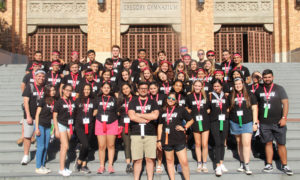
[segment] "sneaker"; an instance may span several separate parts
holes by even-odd
[[[41,166],[41,168],[42,168],[49,173],[52,171],[48,168]]]
[[[156,166],[156,173],[161,174],[163,171],[161,166]]]
[[[180,173],[182,172],[182,169],[180,164],[177,164],[177,172]]]
[[[22,137],[17,140],[17,145],[21,147],[23,145],[24,137],[23,139]]]
[[[290,176],[293,175],[293,171],[286,165],[282,167],[282,171],[286,174]]]
[[[197,162],[197,170],[195,171],[200,172],[202,171],[202,162]]]
[[[63,176],[70,176],[70,174],[67,170],[66,172],[66,169],[62,170],[58,170],[60,171],[58,173]]]
[[[128,172],[133,173],[134,169],[133,171],[133,166],[134,165],[130,164],[130,171]]]
[[[272,164],[266,164],[265,169],[264,167],[263,171],[268,173],[273,171],[273,167]]]
[[[222,172],[228,172],[228,169],[224,166],[226,165],[222,164],[220,165]]]
[[[111,174],[116,172],[115,171],[113,167],[114,166],[109,166],[108,168],[108,172]]]
[[[81,169],[81,164],[78,164],[78,162],[77,158],[76,158],[74,166],[74,170],[75,172],[79,172]]]
[[[131,172],[130,171],[131,165],[129,164],[127,164],[126,168],[126,172],[127,174]]]
[[[205,162],[203,163],[202,164],[202,172],[208,173],[206,172],[208,172],[207,163]]]
[[[72,171],[66,168],[65,167],[65,171],[67,171],[70,175],[72,172]]]
[[[97,174],[103,174],[105,171],[105,167],[103,166],[99,166],[101,167],[97,170]]]
[[[87,174],[91,173],[91,172],[87,166],[83,166],[82,168],[81,166],[80,172]]]
[[[215,171],[215,175],[219,177],[220,176],[222,176],[222,170],[221,166],[217,166],[219,167],[216,167]]]
[[[41,166],[41,168],[36,168],[35,172],[38,174],[47,174],[48,172],[45,168],[44,170]]]
[[[237,170],[239,172],[244,172],[245,171],[244,167],[244,163],[242,162],[241,161],[240,166]]]
[[[252,173],[252,171],[250,169],[249,164],[245,164],[244,167],[245,172],[247,175],[251,175]]]
[[[28,155],[24,155],[21,162],[21,165],[27,165],[30,161],[29,156]]]

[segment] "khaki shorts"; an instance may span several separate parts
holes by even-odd
[[[145,136],[143,139],[141,136],[137,135],[133,135],[129,138],[131,138],[131,148],[132,160],[137,160],[145,158],[143,157],[154,159],[156,158],[156,151],[157,147],[156,146],[157,136]]]
[[[24,119],[23,123],[24,129],[24,138],[31,138],[34,132],[35,128],[35,121],[34,119],[32,124],[28,124],[27,121],[27,119]]]

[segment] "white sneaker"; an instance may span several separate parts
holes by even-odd
[[[70,175],[72,172],[72,171],[66,168],[65,169]]]
[[[203,163],[202,164],[202,171],[206,173],[208,172],[207,163],[205,162]]]
[[[42,168],[48,172],[49,173],[52,171],[48,168],[42,166],[41,168]]]
[[[217,166],[219,167],[216,167],[215,172],[216,176],[222,176],[222,170],[221,166]]]
[[[27,165],[30,161],[29,156],[28,155],[24,155],[21,162],[21,165]]]
[[[47,174],[48,172],[45,168],[44,170],[41,166],[41,168],[36,168],[35,172],[38,174]]]
[[[220,165],[222,172],[228,172],[228,169],[224,166],[226,165],[222,164]]]
[[[177,172],[180,173],[182,172],[182,169],[180,164],[178,164],[177,167]]]
[[[70,173],[66,171],[66,169],[62,170],[58,170],[60,171],[58,173],[63,176],[70,176]]]
[[[240,167],[236,170],[239,172],[244,172],[245,171],[244,167],[244,163],[240,163]]]
[[[202,162],[198,162],[197,165],[197,172],[201,172],[202,170]]]

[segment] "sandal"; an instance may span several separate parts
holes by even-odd
[[[109,166],[108,168],[108,172],[111,174],[116,172],[115,171],[113,167],[114,166]]]
[[[163,172],[162,167],[163,166],[156,166],[156,173],[160,174],[161,173]]]
[[[97,170],[97,174],[103,174],[105,171],[105,167],[103,166],[99,166],[101,167]]]

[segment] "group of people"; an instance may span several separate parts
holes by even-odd
[[[148,179],[153,179],[154,170],[158,173],[163,172],[162,163],[163,155],[165,156],[169,178],[175,180],[175,171],[174,158],[178,157],[177,171],[181,171],[185,179],[189,180],[190,170],[187,155],[187,139],[193,136],[197,165],[194,169],[200,172],[208,172],[207,160],[209,139],[213,140],[213,151],[215,167],[215,174],[219,176],[228,171],[225,165],[224,158],[226,142],[229,133],[235,136],[240,163],[236,171],[252,174],[250,167],[251,141],[254,132],[259,129],[260,139],[265,145],[266,159],[265,172],[270,172],[274,169],[272,165],[273,155],[273,141],[276,141],[282,165],[282,171],[289,175],[294,174],[287,164],[286,139],[286,124],[288,112],[288,97],[283,87],[273,83],[274,76],[272,70],[267,69],[262,72],[253,72],[251,76],[248,68],[242,65],[242,56],[236,52],[232,54],[227,50],[223,51],[223,61],[219,65],[215,59],[215,52],[210,50],[205,53],[203,49],[198,51],[199,60],[193,60],[184,46],[180,48],[181,59],[174,62],[169,62],[165,51],[158,52],[156,61],[150,61],[146,59],[146,49],[138,49],[138,59],[132,60],[120,57],[120,47],[115,44],[112,48],[112,58],[106,58],[104,65],[95,60],[96,53],[92,50],[87,51],[87,58],[79,59],[79,53],[74,50],[71,54],[71,61],[67,63],[60,59],[58,51],[52,51],[52,60],[42,61],[42,52],[36,51],[33,60],[28,63],[25,76],[21,85],[24,101],[24,118],[22,127],[22,139],[24,147],[24,154],[21,164],[26,165],[30,162],[29,153],[31,141],[35,136],[37,141],[36,162],[36,173],[46,174],[52,171],[46,167],[46,158],[52,129],[55,137],[60,140],[60,160],[59,175],[70,176],[72,171],[65,167],[66,156],[71,138],[76,138],[80,144],[80,152],[75,164],[75,171],[86,173],[91,173],[87,165],[91,144],[98,144],[100,166],[96,173],[101,174],[106,171],[105,165],[106,151],[107,149],[108,165],[107,170],[110,174],[115,172],[113,165],[114,161],[116,136],[120,136],[123,140],[127,173],[133,173],[135,179],[139,179],[142,168],[143,159],[145,158]]]

